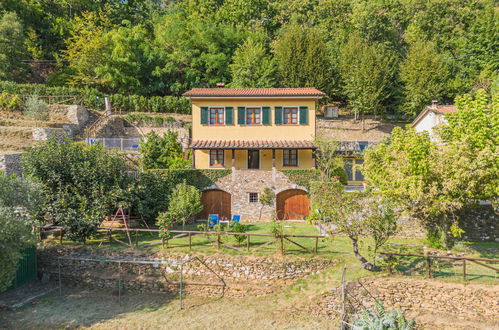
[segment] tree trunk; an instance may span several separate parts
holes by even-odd
[[[379,267],[377,267],[372,264],[360,254],[358,244],[358,238],[356,237],[349,236],[352,242],[352,246],[354,254],[359,261],[363,264],[363,268],[370,271],[375,271]]]

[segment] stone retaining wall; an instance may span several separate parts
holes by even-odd
[[[11,175],[13,174],[20,175],[22,174],[22,170],[20,162],[21,162],[21,158],[22,153],[15,153],[13,154],[1,154],[0,157],[0,170],[5,171],[7,175]]]
[[[334,265],[334,261],[325,259],[314,258],[308,259],[289,259],[269,257],[214,255],[199,255],[169,254],[162,259],[175,262],[192,260],[183,266],[182,275],[185,282],[187,292],[206,295],[220,295],[224,281],[226,285],[224,294],[234,296],[267,294],[298,278],[303,278],[317,273]],[[127,289],[143,291],[177,291],[181,267],[169,265],[161,265],[121,263],[122,285]],[[89,285],[96,287],[113,289],[117,288],[119,273],[119,267],[117,263],[73,260],[61,260],[61,267],[62,282],[66,284]],[[161,255],[142,255],[131,252],[123,251],[116,252],[100,249],[98,255],[84,249],[47,248],[38,251],[38,266],[40,272],[50,274],[52,279],[57,279],[58,273],[58,256],[64,256],[83,257],[92,259],[119,258],[139,259],[148,258],[161,258]]]
[[[466,285],[455,283],[446,283],[435,280],[411,279],[400,277],[383,277],[364,278],[360,281],[348,282],[346,288],[349,294],[353,295],[352,301],[362,302],[365,307],[372,308],[376,299],[380,300],[386,309],[399,309],[405,312],[406,318],[415,320],[418,328],[429,329],[490,329],[499,327],[499,287],[472,284]],[[341,288],[335,288],[332,292],[321,297],[320,301],[312,307],[314,313],[319,315],[332,317],[337,319],[341,312]]]

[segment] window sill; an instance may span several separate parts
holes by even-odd
[[[224,169],[225,167],[225,165],[211,165],[208,167],[213,168]]]

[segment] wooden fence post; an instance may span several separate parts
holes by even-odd
[[[192,239],[190,231],[188,235],[189,239],[189,250],[191,250],[192,246]]]
[[[221,240],[220,233],[218,233],[217,236],[217,249],[220,249],[221,243],[220,238]]]
[[[139,231],[135,230],[135,244],[137,249],[139,245],[139,243],[138,232]]]
[[[284,238],[282,234],[280,237],[281,256],[282,255],[286,254],[285,253],[284,244]]]
[[[466,281],[466,259],[463,259],[463,280]]]
[[[427,250],[425,248],[424,253],[424,254],[426,262],[426,276],[427,278],[431,278],[431,258],[430,258]]]
[[[252,236],[248,235],[245,237],[247,237],[247,241],[246,243],[247,247],[247,251],[251,250],[250,249],[250,237]]]
[[[318,243],[319,239],[320,238],[316,237],[315,244],[315,248],[314,252],[316,256],[318,253]]]

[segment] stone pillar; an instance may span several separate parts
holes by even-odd
[[[232,177],[232,181],[234,181],[236,180],[235,165],[235,149],[232,149],[231,152],[231,161]]]
[[[275,149],[272,149],[272,181],[274,185],[276,182],[276,164]]]

